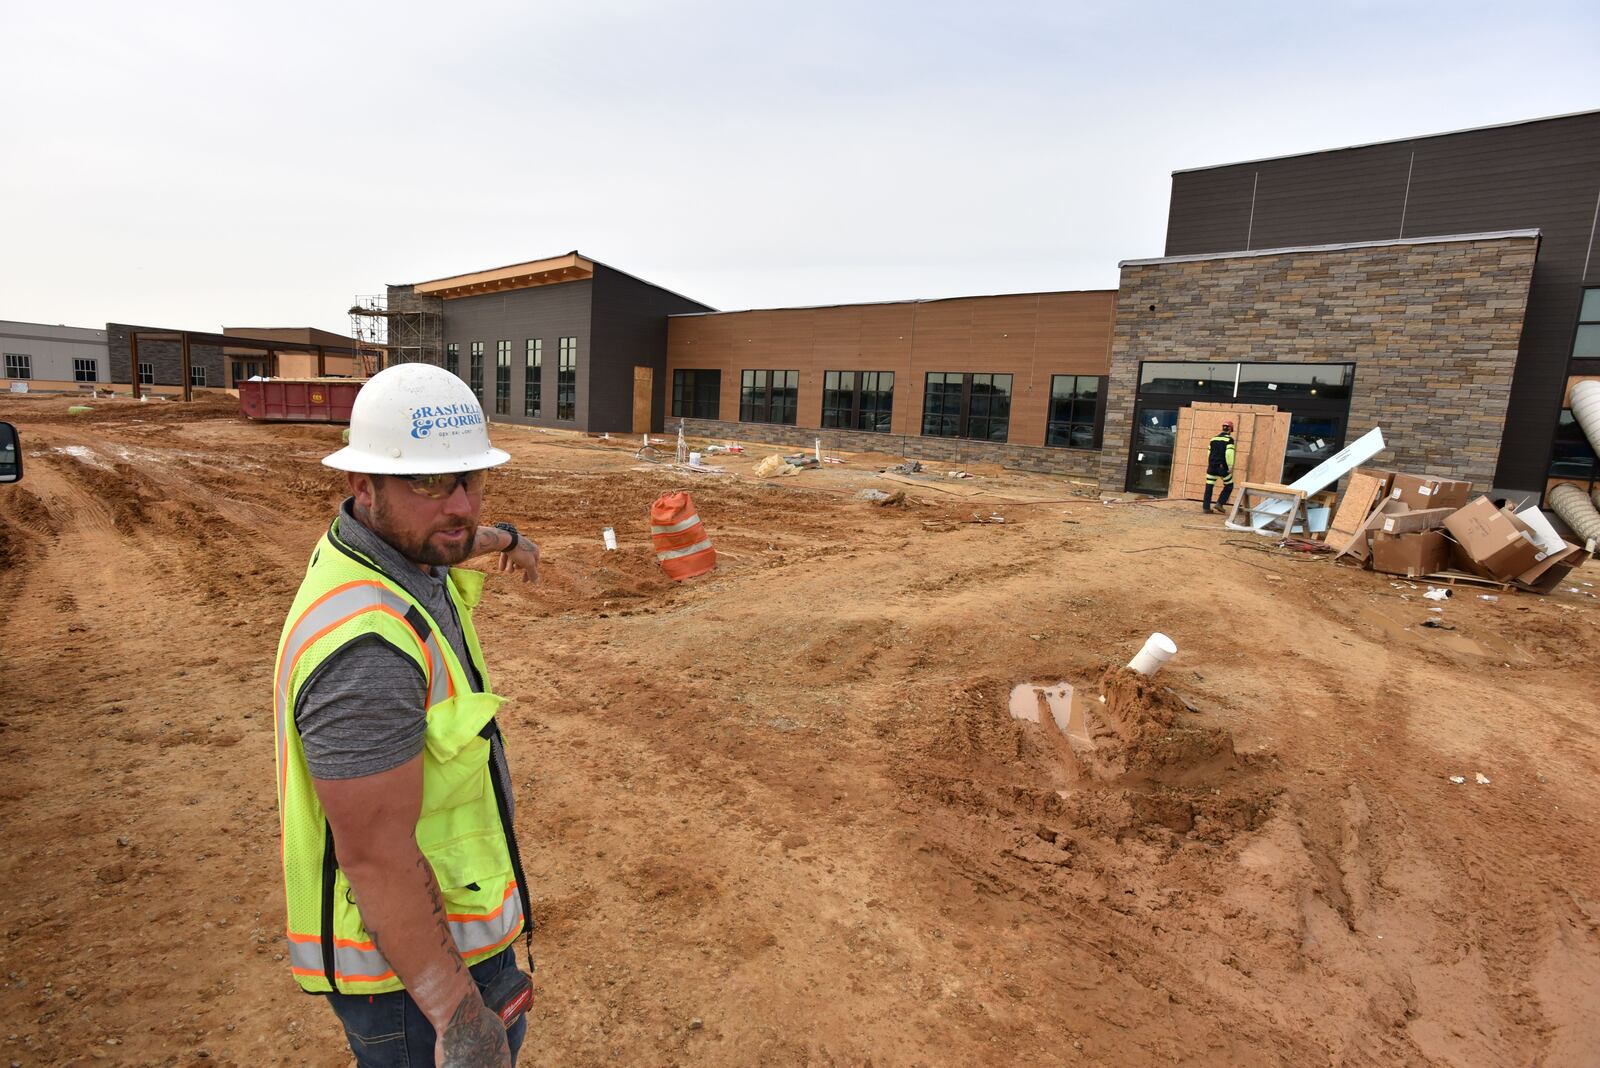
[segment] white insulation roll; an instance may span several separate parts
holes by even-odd
[[[1548,504],[1585,543],[1600,539],[1600,512],[1581,488],[1571,483],[1562,483],[1552,488],[1547,495]]]
[[[1591,446],[1600,455],[1600,381],[1586,380],[1576,384],[1571,390],[1570,399],[1570,407],[1577,421],[1587,437]]]

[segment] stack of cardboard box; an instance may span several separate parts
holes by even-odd
[[[1336,546],[1335,558],[1350,556],[1376,571],[1415,578],[1439,575],[1455,568],[1487,579],[1538,592],[1551,592],[1586,556],[1584,550],[1563,540],[1536,505],[1519,511],[1498,507],[1485,496],[1468,502],[1472,483],[1362,468],[1352,480],[1333,522],[1333,529],[1348,532]]]

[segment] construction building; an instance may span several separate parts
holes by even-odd
[[[675,312],[706,311],[707,306],[573,252],[563,255],[406,285],[390,285],[384,298],[359,298],[350,311],[358,344],[382,352],[385,363],[421,361],[440,365],[467,380],[494,421],[586,431],[641,432],[661,428],[666,399],[667,316]]]
[[[673,315],[668,322],[669,418],[695,434],[807,446],[820,435],[829,447],[955,461],[988,461],[1094,479],[1100,459],[1103,384],[1109,371],[1116,293],[1108,290],[1004,295],[819,307]]]
[[[222,333],[226,336],[262,342],[282,343],[286,348],[277,351],[276,377],[293,378],[322,377],[365,377],[370,373],[355,356],[340,354],[352,347],[353,338],[312,327],[280,328],[224,327]],[[258,347],[223,346],[226,387],[236,389],[241,381],[268,374],[268,355]],[[318,365],[318,348],[323,349],[320,369]]]
[[[1165,255],[1123,262],[1117,291],[1056,292],[720,312],[575,253],[401,287],[352,308],[357,324],[387,324],[354,331],[393,359],[436,361],[467,379],[494,420],[595,431],[636,431],[678,424],[697,435],[884,452],[949,461],[990,461],[1092,481],[1108,492],[1166,493],[1179,410],[1199,401],[1273,405],[1291,415],[1285,479],[1336,453],[1353,434],[1382,426],[1391,447],[1374,461],[1520,498],[1540,497],[1553,479],[1595,483],[1596,458],[1565,406],[1571,383],[1600,375],[1600,263],[1593,254],[1600,209],[1600,111],[1174,173]]]
[[[0,388],[17,392],[86,391],[111,381],[106,330],[4,320],[0,320],[0,373]]]
[[[1233,398],[1278,404],[1296,413],[1290,440],[1336,450],[1351,432],[1384,427],[1392,449],[1379,460],[1421,473],[1470,479],[1480,488],[1520,497],[1541,494],[1552,479],[1593,483],[1596,459],[1565,405],[1571,382],[1600,375],[1600,261],[1594,255],[1600,204],[1600,110],[1586,113],[1174,173],[1164,257],[1123,262],[1101,473],[1102,489],[1163,491],[1176,409],[1199,399]]]
[[[258,375],[276,377],[365,376],[376,371],[377,364],[362,365],[354,339],[316,328],[226,328],[222,334],[108,322],[105,332],[110,366],[109,382],[137,387],[138,392],[181,395],[192,389],[236,389],[239,382]]]

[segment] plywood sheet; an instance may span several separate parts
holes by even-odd
[[[1326,539],[1331,544],[1345,545],[1365,524],[1377,502],[1384,494],[1384,484],[1383,479],[1357,471],[1351,475],[1349,484],[1337,508]]]
[[[1283,458],[1288,438],[1289,414],[1269,405],[1198,403],[1180,410],[1175,440],[1168,499],[1199,500],[1203,498],[1210,439],[1221,431],[1223,422],[1232,421],[1235,427],[1235,481],[1275,482],[1281,477]]]

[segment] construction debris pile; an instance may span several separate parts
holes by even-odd
[[[1365,468],[1354,471],[1332,521],[1328,541],[1335,550],[1334,559],[1351,559],[1376,572],[1407,577],[1510,587],[1541,593],[1551,593],[1589,555],[1584,547],[1566,542],[1536,505],[1517,510],[1483,497],[1468,501],[1472,483]]]

